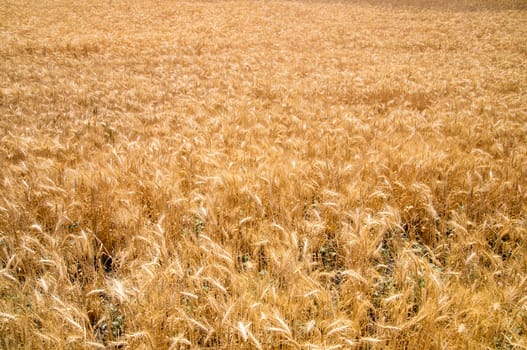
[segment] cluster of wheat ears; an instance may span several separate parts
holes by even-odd
[[[184,2],[168,0],[54,1],[2,0],[0,8],[0,349],[352,349],[519,349],[527,347],[527,17],[521,1],[409,2],[406,7],[395,1],[278,1]]]

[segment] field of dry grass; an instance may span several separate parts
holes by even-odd
[[[234,2],[1,0],[0,11],[0,349],[446,349],[521,349],[527,346],[527,14],[523,1],[407,1],[404,6],[394,1],[238,1]]]

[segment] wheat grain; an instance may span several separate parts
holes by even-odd
[[[26,0],[3,3],[0,13],[0,265],[0,348],[64,349],[69,348],[241,348],[525,348],[527,284],[526,226],[527,132],[527,76],[524,68],[527,28],[525,5],[521,0],[420,0],[181,2],[123,0],[58,3]]]

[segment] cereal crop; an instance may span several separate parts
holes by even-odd
[[[201,1],[149,0],[0,0],[0,349],[525,349],[527,345],[527,4],[520,0]]]

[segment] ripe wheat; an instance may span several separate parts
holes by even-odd
[[[509,349],[527,347],[527,16],[523,1],[474,0],[456,1],[240,1],[232,2],[3,0],[0,9],[0,349],[192,349],[203,348],[230,349],[416,349]]]

